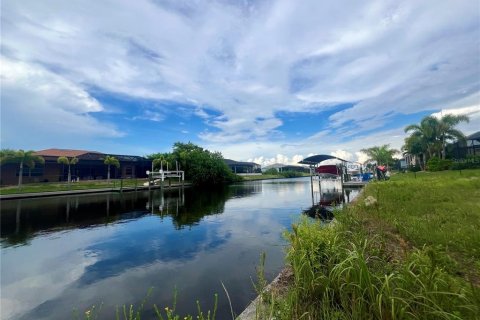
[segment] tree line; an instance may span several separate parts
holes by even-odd
[[[161,169],[168,170],[178,169],[185,171],[185,178],[195,185],[219,185],[243,180],[239,176],[234,174],[225,162],[221,152],[212,152],[190,142],[186,143],[176,142],[173,146],[172,152],[162,153],[156,153],[146,156],[153,161],[153,167],[155,171]]]
[[[430,162],[432,168],[437,166],[442,167],[447,157],[447,144],[457,141],[466,141],[466,136],[459,130],[455,127],[462,122],[469,122],[469,117],[465,115],[454,115],[448,114],[439,118],[432,116],[427,116],[422,119],[419,124],[412,124],[405,127],[404,130],[409,136],[405,138],[404,143],[401,150],[391,149],[388,144],[367,148],[360,150],[368,156],[368,161],[372,161],[380,165],[392,166],[395,162],[394,155],[402,153],[411,155],[415,157],[415,165],[424,170]]]
[[[422,119],[419,124],[412,124],[405,127],[404,131],[411,134],[405,140],[402,150],[405,154],[409,154],[415,156],[416,163],[422,170],[426,169],[429,159],[433,162],[440,162],[436,159],[446,160],[447,156],[446,148],[448,143],[456,141],[466,141],[466,136],[459,130],[455,127],[462,122],[469,122],[469,117],[465,115],[454,115],[448,114],[439,118],[432,116],[427,116]]]
[[[39,165],[45,165],[45,159],[41,156],[35,155],[35,151],[31,150],[26,151],[22,150],[4,149],[0,149],[0,165],[2,165],[10,163],[18,165],[18,188],[21,188],[24,169],[26,166],[30,171]],[[67,183],[70,184],[71,180],[71,167],[78,163],[79,159],[75,157],[70,157],[62,156],[57,159],[57,163],[68,166]],[[107,181],[110,181],[110,168],[112,165],[118,168],[120,167],[120,163],[118,159],[112,156],[106,156],[104,159],[104,164],[108,166]]]
[[[173,170],[177,169],[185,171],[185,178],[190,181],[195,185],[219,185],[242,180],[240,176],[235,175],[224,161],[222,154],[219,152],[212,152],[190,142],[186,143],[176,142],[173,146],[173,151],[165,153],[156,153],[146,156],[151,159],[155,170],[159,170],[160,168]],[[13,163],[18,165],[18,187],[21,188],[24,168],[27,167],[31,170],[37,166],[45,164],[45,160],[42,156],[35,155],[35,151],[31,150],[27,151],[22,150],[2,149],[0,152],[0,165],[8,163]],[[71,167],[78,163],[79,159],[75,157],[63,157],[58,157],[57,162],[68,167],[67,183],[71,183]],[[113,156],[106,156],[103,160],[108,169],[107,174],[107,180],[110,181],[110,170],[111,166],[120,167],[119,160]]]

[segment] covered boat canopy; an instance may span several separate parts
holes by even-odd
[[[312,165],[316,165],[326,160],[336,159],[341,161],[344,162],[348,162],[345,160],[334,156],[328,155],[315,155],[306,158],[299,162],[297,162],[301,164]]]

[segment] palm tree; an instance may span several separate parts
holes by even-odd
[[[78,163],[78,158],[74,157],[73,158],[69,158],[64,156],[62,156],[57,159],[57,161],[58,163],[63,164],[68,166],[68,185],[70,185],[71,177],[71,165],[76,165],[74,164]]]
[[[116,158],[112,156],[106,156],[104,162],[105,166],[106,164],[108,168],[107,177],[107,181],[110,182],[110,166],[113,165],[117,168],[121,167],[120,166],[119,160]]]
[[[425,167],[425,156],[424,151],[426,150],[426,146],[424,141],[420,137],[415,135],[412,135],[406,138],[405,139],[405,143],[402,147],[402,150],[404,154],[409,154],[415,156],[415,165],[419,165],[422,171]]]
[[[34,155],[35,151],[31,150],[29,151],[19,150],[17,151],[9,149],[2,149],[0,152],[0,164],[9,163],[19,163],[19,171],[18,188],[20,188],[22,184],[23,171],[24,165],[25,165],[31,169],[34,168],[36,163],[44,165],[45,161],[43,157]]]
[[[420,143],[423,147],[429,158],[435,155],[445,158],[446,140],[454,140],[456,139],[461,140],[465,139],[463,133],[455,129],[454,127],[461,122],[469,122],[469,117],[465,115],[451,115],[449,114],[444,116],[439,119],[433,116],[427,116],[422,119],[419,125],[415,124],[410,125],[405,128],[405,133],[412,132],[410,137]]]
[[[424,153],[430,158],[436,154],[439,153],[442,146],[441,141],[439,137],[440,123],[438,119],[432,116],[425,116],[421,121],[419,125],[415,124],[410,125],[404,128],[405,133],[412,132],[410,136],[414,140],[422,145]],[[425,156],[425,163],[428,159]]]
[[[361,149],[361,152],[363,152],[369,157],[367,161],[373,161],[377,163],[377,165],[388,165],[393,163],[394,162],[393,157],[395,154],[399,153],[399,151],[395,149],[391,149],[389,148],[389,144],[384,144],[386,145],[370,147],[372,148]]]
[[[460,131],[454,128],[458,124],[461,122],[469,122],[469,117],[465,115],[455,115],[447,114],[440,119],[439,124],[439,132],[442,143],[442,158],[445,159],[446,155],[446,140],[465,140],[465,135]]]

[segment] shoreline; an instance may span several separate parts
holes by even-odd
[[[191,183],[185,183],[184,185],[174,184],[170,186],[161,186],[157,185],[148,187],[148,186],[129,187],[119,188],[110,188],[88,189],[71,190],[61,191],[33,192],[35,193],[20,193],[0,195],[0,201],[9,200],[23,199],[36,198],[51,197],[62,196],[77,195],[88,194],[111,193],[131,192],[164,189],[170,190],[171,189],[176,189],[186,187],[191,187]]]
[[[285,265],[276,277],[264,288],[263,293],[270,293],[271,291],[282,292],[286,290],[293,280],[293,271],[291,266]],[[253,301],[249,303],[246,307],[234,320],[253,320],[257,319],[257,307],[261,305],[262,301],[262,296],[260,293]],[[357,196],[350,202],[346,205],[356,204],[359,198],[365,190],[362,185],[361,190]]]
[[[0,194],[0,201],[7,200],[24,199],[33,198],[50,197],[72,195],[87,194],[106,193],[110,192],[114,193],[121,192],[125,192],[142,191],[155,189],[160,189],[163,187],[159,185],[149,186],[151,187],[141,185],[136,187],[123,187],[121,190],[119,187],[115,188],[99,188],[70,190],[54,191],[27,192],[23,193]],[[287,177],[289,178],[278,176],[280,177],[267,177],[259,179],[244,179],[243,181],[239,181],[239,183],[251,182],[252,181],[273,180],[284,179],[303,178],[301,177]],[[174,189],[183,187],[179,184],[173,184],[170,186],[163,186],[164,189]],[[193,185],[187,182],[182,185],[184,187],[190,187]]]

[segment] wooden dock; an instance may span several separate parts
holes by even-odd
[[[346,182],[343,182],[343,187],[346,188],[361,188],[367,184],[367,182],[363,181],[350,181]]]

